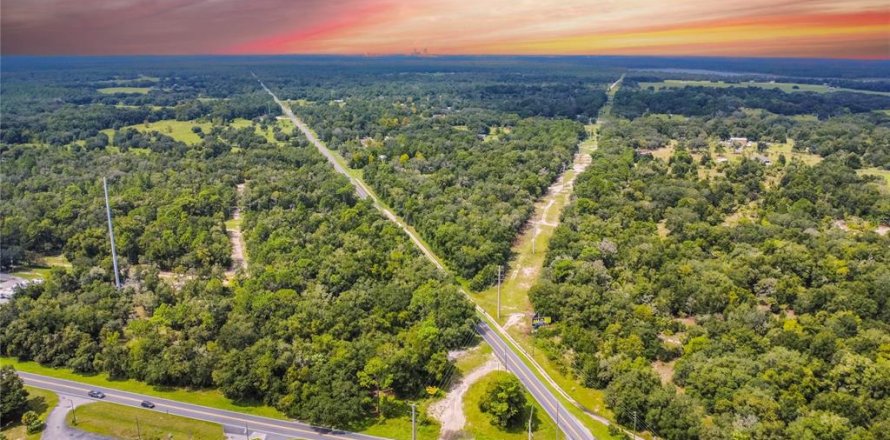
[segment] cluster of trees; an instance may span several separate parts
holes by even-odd
[[[746,109],[725,114],[695,117],[687,117],[658,114],[649,114],[634,119],[630,123],[618,126],[634,132],[634,136],[624,135],[628,147],[647,149],[656,149],[666,146],[672,141],[694,153],[703,153],[709,151],[709,147],[716,144],[717,153],[731,148],[719,143],[733,137],[744,137],[758,144],[757,148],[767,147],[771,144],[793,142],[794,151],[813,153],[823,157],[838,157],[854,168],[872,166],[890,170],[890,115],[880,112],[841,116],[822,121],[806,118],[797,118],[774,114],[761,110]]]
[[[668,439],[714,438],[883,438],[890,427],[890,356],[890,300],[890,248],[888,238],[870,230],[854,233],[836,228],[834,219],[858,217],[876,224],[890,220],[890,200],[874,181],[861,177],[840,158],[830,158],[812,167],[795,161],[769,170],[756,161],[744,160],[705,180],[699,178],[694,163],[682,146],[668,162],[634,154],[630,147],[652,135],[632,129],[640,125],[618,120],[603,128],[591,167],[576,180],[575,196],[551,242],[542,281],[529,292],[536,311],[554,318],[556,325],[540,330],[538,341],[556,359],[572,359],[567,365],[587,386],[604,389],[607,402],[620,423],[642,427]],[[663,375],[657,375],[652,365],[656,360]]]
[[[149,152],[98,149],[81,151],[50,146],[16,145],[5,147],[2,153],[9,184],[3,187],[3,258],[19,252],[16,263],[62,251],[73,264],[72,270],[55,269],[43,283],[26,286],[0,309],[0,346],[4,355],[87,373],[104,373],[113,378],[134,378],[153,385],[220,388],[231,399],[272,405],[293,417],[324,425],[351,426],[377,415],[391,415],[405,409],[400,399],[421,397],[451,369],[446,353],[473,340],[474,311],[454,284],[425,260],[397,227],[380,215],[370,203],[358,199],[348,181],[335,173],[313,147],[302,140],[270,143],[253,129],[214,126],[197,145],[159,148],[166,136],[123,131],[114,137],[122,146],[146,148]],[[235,185],[247,181],[242,201],[243,227],[251,269],[229,286],[223,283],[222,268],[228,265],[231,251],[223,223],[236,204]],[[118,251],[127,282],[120,291],[113,287],[101,184],[94,176],[109,174]],[[190,273],[173,286],[162,279],[160,269]]]
[[[821,94],[812,92],[797,92],[787,93],[777,89],[766,89],[755,87],[738,87],[720,88],[696,86],[688,86],[681,88],[664,89],[657,91],[623,88],[615,96],[612,112],[616,115],[629,118],[634,118],[647,113],[668,113],[692,116],[702,116],[731,113],[742,108],[757,108],[764,109],[776,114],[789,115],[816,114],[820,119],[851,113],[861,113],[890,108],[890,96],[845,92],[837,92]]]
[[[494,283],[497,266],[508,260],[512,239],[532,213],[534,201],[569,163],[583,130],[579,124],[565,120],[523,119],[511,127],[496,127],[498,134],[486,138],[467,130],[454,129],[446,119],[419,122],[405,127],[383,142],[380,150],[386,159],[372,162],[363,168],[366,181],[392,206],[427,239],[435,250],[446,258],[462,277],[472,280],[474,290]]]
[[[364,178],[386,202],[418,230],[436,251],[464,278],[470,280],[474,289],[482,289],[496,280],[497,265],[506,263],[513,238],[532,212],[534,202],[571,160],[577,144],[584,135],[583,125],[566,119],[527,118],[480,110],[465,110],[432,114],[427,104],[413,101],[394,104],[381,100],[350,100],[342,105],[305,105],[294,108],[317,130],[320,137],[350,160],[350,166],[362,169]]]
[[[109,176],[110,195],[119,254],[125,263],[151,262],[163,269],[202,270],[229,265],[230,247],[224,224],[234,206],[234,187],[238,176],[226,175],[223,171],[206,172],[198,159],[177,158],[176,150],[165,150],[156,146],[156,136],[140,146],[171,154],[140,155],[107,153],[103,150],[78,151],[47,146],[15,145],[2,153],[8,184],[2,188],[3,199],[9,201],[2,206],[3,266],[37,262],[41,256],[63,253],[76,266],[85,270],[95,265],[110,271],[111,267],[102,184],[98,176]]]

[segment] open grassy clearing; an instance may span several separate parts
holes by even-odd
[[[71,263],[66,259],[64,255],[44,256],[36,265],[18,267],[15,271],[11,272],[11,275],[29,280],[40,279],[45,279],[54,267],[62,267],[67,269],[71,267]]]
[[[152,438],[208,440],[219,440],[225,438],[222,425],[168,414],[157,411],[104,402],[96,402],[77,407],[75,411],[67,413],[66,424],[80,430],[127,440],[131,439]]]
[[[787,93],[794,92],[814,92],[818,93],[841,92],[849,92],[890,96],[890,93],[886,92],[841,88],[837,88],[824,85],[775,82],[763,82],[753,81],[736,83],[721,81],[693,80],[676,80],[668,79],[661,82],[643,82],[639,83],[640,88],[646,89],[652,86],[656,91],[664,88],[697,87],[713,87],[717,88],[740,87],[754,87],[766,89],[779,89]]]
[[[474,436],[478,440],[508,440],[512,439],[523,440],[528,438],[527,427],[529,412],[527,407],[524,413],[523,423],[519,426],[506,431],[499,428],[491,423],[488,415],[481,412],[479,404],[489,384],[501,378],[510,376],[512,374],[502,371],[495,371],[484,376],[469,389],[465,397],[463,406],[467,419],[466,431]],[[559,438],[555,423],[550,418],[539,404],[526,392],[526,399],[534,409],[532,416],[532,433],[535,438],[548,439]]]
[[[100,88],[96,91],[103,94],[145,94],[149,93],[150,89],[149,87],[108,87],[106,88]]]
[[[362,429],[361,432],[365,434],[398,440],[411,440],[411,422],[410,409],[407,409],[407,415],[395,418],[379,420],[374,424]],[[421,440],[434,440],[438,438],[439,430],[439,425],[432,419],[425,416],[426,412],[425,408],[429,402],[425,401],[417,404],[417,438]]]
[[[180,121],[179,120],[162,120],[154,122],[149,122],[122,127],[121,130],[128,128],[132,128],[142,132],[148,132],[155,131],[169,136],[174,139],[190,145],[199,143],[201,139],[197,134],[192,131],[192,127],[196,126],[200,127],[205,132],[209,132],[212,126],[211,122],[189,121]],[[114,133],[113,129],[100,130],[109,137],[109,140],[113,140]]]
[[[483,341],[478,345],[466,351],[464,355],[458,358],[455,362],[456,369],[459,373],[464,375],[485,363],[492,351],[491,347]]]
[[[537,202],[529,224],[517,239],[512,249],[513,258],[504,273],[501,288],[501,309],[499,321],[501,325],[505,325],[511,314],[520,313],[528,315],[532,312],[532,307],[528,299],[528,291],[537,281],[546,255],[549,242],[558,224],[562,210],[570,200],[573,181],[577,174],[584,166],[578,160],[590,160],[577,158],[572,168],[566,170],[563,176],[549,188],[548,193]],[[498,317],[497,307],[498,287],[495,286],[472,296],[475,302],[481,306],[492,316]],[[594,127],[588,126],[589,138],[580,144],[579,151],[582,156],[589,155],[596,146]],[[530,317],[523,319],[527,323]]]
[[[158,121],[132,125],[123,127],[120,129],[132,128],[144,133],[154,131],[167,135],[188,145],[194,145],[200,143],[202,139],[198,134],[192,131],[193,127],[198,126],[205,133],[209,133],[214,125],[212,122],[192,120],[186,121],[168,119]],[[275,142],[273,128],[276,125],[287,133],[289,128],[289,122],[278,120],[274,124],[270,124],[267,129],[263,130],[261,126],[257,124],[256,129],[257,134],[265,137],[267,141],[273,143]],[[242,128],[249,127],[254,123],[248,119],[237,118],[226,125],[235,128]],[[111,141],[114,135],[114,129],[105,129],[100,131],[107,135]],[[130,148],[130,153],[141,149]],[[145,153],[151,151],[145,149]]]
[[[109,380],[106,375],[87,375],[75,373],[69,369],[44,367],[35,362],[24,362],[8,357],[0,357],[0,365],[11,365],[20,371],[43,375],[114,389],[136,393],[226,410],[280,419],[287,419],[282,413],[271,407],[263,405],[254,405],[238,404],[225,397],[220,391],[213,389],[192,389],[168,387],[156,387],[134,380]]]
[[[24,386],[29,394],[27,404],[29,410],[36,412],[41,420],[45,421],[52,409],[57,406],[59,400],[58,395],[50,391],[28,386]],[[35,440],[40,439],[43,433],[42,431],[32,434],[27,434],[26,427],[19,422],[16,422],[9,425],[0,430],[0,435],[4,436],[9,440]]]
[[[883,169],[877,168],[867,168],[865,169],[861,169],[856,171],[861,175],[869,175],[881,177],[884,179],[885,183],[884,188],[890,192],[890,170]]]

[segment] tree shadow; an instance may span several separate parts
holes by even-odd
[[[42,414],[48,410],[49,406],[46,400],[43,396],[36,396],[28,399],[27,403],[28,409],[37,413],[38,414]]]

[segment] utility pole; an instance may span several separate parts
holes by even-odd
[[[138,417],[136,417],[137,436],[137,438],[141,440],[141,431],[139,423]]]
[[[103,177],[103,184],[107,216],[108,225],[112,256],[115,281],[115,285],[118,289],[121,287],[119,273],[116,251],[115,241],[113,232],[112,219],[109,200],[107,184],[107,179]]]
[[[535,227],[535,228],[532,239],[532,253],[533,255],[537,252],[535,250],[536,240],[538,233],[538,228],[539,226],[536,222]]]
[[[530,406],[530,414],[528,422],[528,440],[532,440],[533,436],[532,435],[532,422],[534,409],[534,405]]]
[[[560,438],[559,414],[559,404],[557,401],[555,405],[556,411],[556,436],[557,440]]]
[[[501,290],[502,272],[503,266],[499,264],[498,269],[498,276],[497,299],[497,319],[500,320],[501,298]]]
[[[637,429],[637,412],[635,411],[633,411],[633,421],[634,427],[633,431],[634,435],[636,435]]]
[[[411,414],[412,422],[412,440],[416,440],[416,416],[415,412],[416,408],[416,403],[411,403],[410,405],[412,410]]]

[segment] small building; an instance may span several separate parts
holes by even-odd
[[[726,163],[730,160],[729,159],[723,156],[718,156],[716,159],[716,163],[720,164],[722,163]]]
[[[755,159],[762,163],[763,165],[768,166],[772,164],[771,160],[767,157],[763,155],[757,155],[756,154]]]
[[[730,137],[728,141],[730,145],[735,146],[746,146],[750,143],[749,142],[748,138],[744,137]]]

